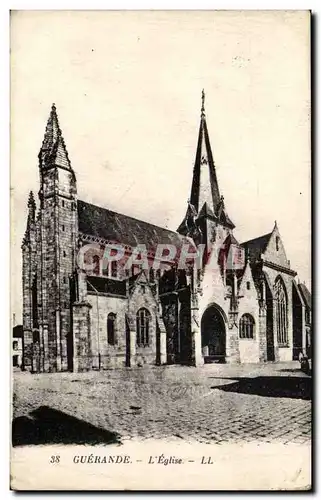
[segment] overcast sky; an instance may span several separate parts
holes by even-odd
[[[13,308],[17,322],[21,322],[21,245],[26,223],[26,205],[29,191],[34,189],[38,204],[39,177],[37,157],[52,103],[56,103],[59,118],[70,159],[77,176],[79,198],[175,230],[182,220],[190,190],[200,116],[202,87],[206,93],[206,116],[220,189],[224,197],[228,214],[236,225],[234,234],[240,242],[271,231],[276,219],[291,267],[298,271],[299,278],[310,286],[310,109],[309,18],[305,12],[116,12],[20,11],[12,14],[11,25],[11,134],[12,242]]]

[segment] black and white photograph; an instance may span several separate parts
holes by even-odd
[[[16,490],[203,490],[208,491],[261,490],[311,490],[311,444],[313,349],[314,344],[311,284],[311,19],[309,11],[16,11],[11,11],[11,181],[11,337],[12,408],[11,489]]]

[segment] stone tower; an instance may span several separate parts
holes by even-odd
[[[68,338],[72,335],[71,292],[71,282],[75,267],[77,227],[77,198],[76,178],[70,162],[59,124],[55,105],[53,105],[48,120],[42,145],[38,156],[39,160],[40,187],[39,196],[40,205],[38,214],[35,221],[33,201],[29,199],[29,208],[28,225],[23,246],[24,276],[24,316],[25,344],[33,338],[34,343],[31,363],[37,363],[32,368],[38,371],[59,371],[68,369],[72,355],[69,351],[72,346],[72,339]],[[30,327],[33,331],[28,335]],[[34,320],[37,313],[37,321]]]

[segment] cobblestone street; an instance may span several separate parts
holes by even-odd
[[[150,438],[195,440],[201,443],[255,442],[309,443],[311,436],[311,379],[300,371],[297,363],[257,365],[206,365],[200,368],[176,366],[118,370],[77,374],[73,373],[35,374],[15,372],[13,391],[14,444],[32,444],[32,426],[45,427],[41,442],[50,442],[50,425],[55,421],[55,442],[65,442],[65,423],[74,428],[72,421],[82,426],[81,438],[75,430],[75,441],[86,440],[86,425],[93,436],[93,426],[118,438],[120,442],[135,438],[146,439]]]

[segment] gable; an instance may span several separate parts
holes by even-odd
[[[255,295],[257,293],[250,266],[249,262],[248,261],[245,267],[244,272],[244,273],[241,279],[238,292],[239,296],[252,296],[254,291]]]
[[[148,280],[146,274],[143,269],[140,273],[130,278],[129,279],[129,297],[132,298],[136,295],[144,295],[153,298],[155,301],[156,288],[156,284],[151,284]]]
[[[283,243],[277,226],[275,226],[272,232],[268,242],[265,250],[262,255],[263,259],[286,268],[290,268]]]
[[[155,315],[157,311],[157,303],[155,295],[156,290],[146,281],[137,279],[129,290],[129,302],[128,306],[130,315],[135,317],[137,312],[141,308],[145,308],[153,315]]]

